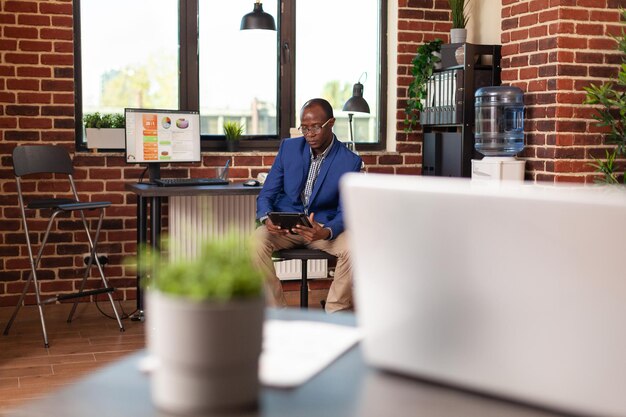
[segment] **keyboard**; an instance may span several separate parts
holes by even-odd
[[[159,186],[199,186],[222,185],[228,185],[230,181],[219,178],[166,178],[164,179],[155,179],[154,182]]]

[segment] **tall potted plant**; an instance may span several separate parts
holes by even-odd
[[[406,115],[405,124],[405,131],[409,131],[415,127],[419,120],[420,112],[424,111],[424,106],[427,95],[427,82],[432,75],[436,67],[441,61],[440,53],[442,40],[437,38],[420,46],[417,51],[416,55],[412,61],[412,66],[411,71],[413,79],[409,85],[408,92],[408,98],[405,110]]]
[[[237,122],[225,122],[223,128],[226,139],[227,145],[227,151],[233,152],[237,150],[239,142],[243,133],[243,126]]]
[[[469,17],[469,12],[468,8],[471,0],[448,0],[451,11],[452,25],[450,36],[450,43],[465,43],[467,38],[467,31],[466,27]]]
[[[153,401],[158,408],[172,413],[202,415],[208,412],[250,408],[256,404],[258,396],[258,362],[261,351],[264,304],[262,293],[263,279],[258,270],[253,267],[249,249],[241,245],[234,234],[217,241],[205,242],[198,258],[169,261],[159,253],[147,253],[146,258],[150,276],[147,293],[147,346],[157,365],[152,371],[151,392]]]
[[[594,117],[598,122],[598,126],[604,127],[608,129],[605,142],[616,146],[610,151],[606,151],[606,160],[596,158],[592,166],[603,175],[596,182],[616,184],[622,182],[626,183],[626,177],[623,172],[617,172],[616,159],[626,156],[626,57],[623,57],[619,70],[617,79],[598,85],[593,84],[583,89],[587,92],[584,104],[599,105],[597,113]],[[626,32],[622,31],[621,36],[613,37],[617,42],[617,49],[626,55]],[[626,10],[622,10],[622,22],[626,21]]]
[[[85,128],[88,148],[93,149],[123,149],[125,145],[125,135],[124,131],[125,125],[125,118],[123,114],[101,114],[98,112],[84,114],[83,123]]]

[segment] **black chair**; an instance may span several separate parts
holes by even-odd
[[[305,248],[293,248],[276,251],[272,254],[273,261],[301,260],[301,275],[300,298],[300,306],[303,310],[308,308],[308,260],[323,260],[334,261],[337,259],[335,256],[320,250]]]
[[[103,220],[104,209],[112,204],[106,201],[96,202],[80,202],[73,179],[74,168],[69,153],[63,147],[50,145],[29,145],[16,147],[13,152],[13,166],[17,187],[18,199],[30,264],[30,273],[15,309],[3,333],[7,335],[19,311],[31,283],[33,281],[36,300],[39,312],[45,348],[49,347],[42,305],[45,304],[104,293],[107,293],[120,329],[125,331],[111,293],[115,290],[107,283],[97,252],[97,244]],[[90,252],[82,281],[78,292],[54,296],[46,299],[42,299],[37,276],[37,269],[56,218],[62,213],[74,213],[78,213],[87,238]],[[55,181],[54,189],[66,189],[65,194],[70,197],[34,198],[26,202],[22,187],[22,176],[48,174],[39,183]],[[29,232],[27,211],[39,211],[40,218],[50,212],[49,219],[36,256],[35,256]],[[103,284],[102,288],[84,291],[85,285],[94,262],[97,267]],[[98,210],[99,214],[96,228],[92,237],[84,212],[87,210]],[[66,322],[71,322],[79,300],[76,299]],[[58,185],[65,178],[69,181],[69,186]],[[39,240],[37,235],[35,241]]]

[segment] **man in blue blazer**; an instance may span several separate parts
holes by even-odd
[[[323,250],[338,258],[333,282],[330,288],[325,306],[327,313],[352,308],[352,273],[339,193],[339,178],[347,172],[360,172],[363,160],[337,139],[332,130],[335,120],[331,106],[325,99],[315,98],[304,104],[300,115],[302,136],[283,140],[271,169],[257,200],[256,218],[263,223],[254,233],[253,240],[256,265],[264,272],[266,280],[266,296],[268,304],[281,307],[286,305],[280,281],[276,275],[271,257],[272,251],[300,246]],[[305,212],[313,227],[299,226],[291,230],[283,230],[266,216],[270,211]]]

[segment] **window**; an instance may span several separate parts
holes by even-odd
[[[348,115],[341,110],[357,80],[364,84],[364,96],[370,107],[370,114],[355,114],[353,123],[354,137],[360,149],[381,149],[384,122],[385,58],[385,0],[263,0],[263,9],[275,17],[279,31],[239,31],[240,17],[253,10],[254,0],[238,0],[218,3],[194,0],[76,0],[75,2],[76,118],[82,121],[82,115],[96,111],[103,113],[120,112],[126,107],[200,110],[204,149],[225,149],[222,127],[225,121],[238,121],[245,126],[241,149],[275,148],[280,138],[289,136],[290,129],[299,125],[299,109],[308,98],[324,97],[332,103],[337,120],[334,130],[340,140],[349,141]],[[77,149],[85,149],[82,124],[77,122]]]
[[[104,2],[100,0],[82,0],[80,21],[84,32],[81,38],[80,62],[82,111],[86,113],[98,111],[102,113],[123,112],[125,107],[168,108],[177,108],[179,103],[178,90],[178,7],[177,0],[108,0]]]
[[[202,134],[221,135],[223,123],[227,121],[239,121],[244,127],[244,135],[276,137],[278,133],[277,116],[277,95],[278,71],[276,46],[277,33],[273,31],[259,30],[239,30],[239,24],[243,15],[252,11],[253,0],[225,2],[218,7],[212,2],[199,2],[199,91],[200,111],[202,119]],[[264,0],[263,5],[264,11],[276,16],[277,4],[276,0]]]
[[[296,71],[295,114],[299,119],[299,111],[304,102],[313,97],[327,98],[333,107],[336,119],[333,130],[339,139],[349,140],[348,115],[341,110],[346,101],[352,96],[353,86],[359,79],[364,86],[364,97],[370,108],[370,114],[355,113],[353,123],[355,142],[378,142],[378,133],[376,129],[380,70],[379,57],[376,46],[378,42],[379,32],[371,29],[379,27],[379,0],[340,1],[332,0],[298,1],[296,15],[296,42],[298,50],[296,61]]]

